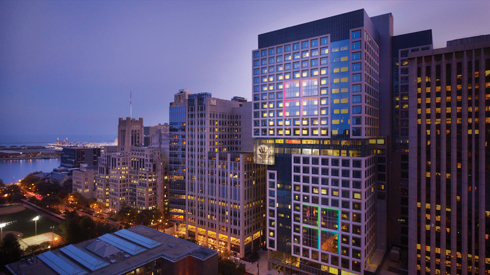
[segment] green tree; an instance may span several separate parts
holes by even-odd
[[[0,266],[3,266],[10,263],[15,262],[21,259],[23,251],[22,252],[21,247],[15,235],[11,233],[7,233],[4,237],[1,243],[0,244]]]

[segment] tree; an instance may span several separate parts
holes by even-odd
[[[20,185],[23,189],[27,189],[32,190],[33,187],[39,183],[44,182],[38,178],[33,175],[37,173],[43,173],[39,171],[40,172],[35,172],[28,174],[25,178],[20,181]]]
[[[80,218],[80,225],[84,235],[84,239],[86,240],[91,239],[96,237],[96,231],[97,227],[96,224],[92,218],[88,216],[84,216]]]
[[[120,210],[116,215],[116,219],[127,223],[134,223],[138,214],[138,210],[130,206],[124,205],[123,205]]]
[[[221,275],[244,275],[246,274],[245,265],[241,264],[236,264],[233,260],[221,258],[222,257],[218,258],[218,274]]]
[[[1,243],[0,244],[0,266],[3,266],[10,263],[15,262],[20,260],[23,252],[19,243],[16,236],[11,233],[7,233],[4,237]]]
[[[137,215],[135,221],[136,224],[150,225],[153,222],[155,222],[161,219],[162,217],[162,212],[155,208],[151,210],[143,210],[139,213]]]

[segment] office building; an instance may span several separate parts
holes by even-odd
[[[199,243],[221,251],[229,251],[242,257],[258,249],[264,241],[265,216],[265,173],[264,166],[253,164],[253,142],[250,138],[251,132],[252,103],[242,98],[234,97],[232,101],[214,98],[208,93],[188,94],[186,110],[185,148],[186,208],[186,229],[187,237],[196,239]]]
[[[446,48],[408,53],[409,75],[409,216],[409,243],[408,274],[490,274],[490,208],[488,203],[490,196],[490,151],[487,146],[490,141],[490,35],[448,41]]]
[[[97,170],[98,172],[97,166],[89,166],[86,164],[81,164],[79,170],[74,170],[72,173],[72,192],[76,192],[85,197],[89,199],[92,198],[96,198],[96,192]]]
[[[90,166],[96,166],[98,163],[98,158],[101,153],[101,148],[71,147],[64,147],[61,154],[61,161],[60,165],[63,167],[72,168],[79,168],[82,163],[86,164]]]
[[[73,245],[69,245],[57,250],[47,251],[27,261],[22,260],[5,266],[12,275],[30,274],[60,275],[67,274],[150,274],[157,275],[170,274],[194,274],[213,275],[218,274],[218,252],[152,229],[144,226],[139,225],[128,229],[124,229]]]
[[[186,185],[185,181],[186,171],[185,167],[186,147],[186,119],[187,99],[190,94],[188,90],[182,88],[174,97],[174,102],[170,103],[169,112],[169,162],[168,166],[169,196],[169,221],[174,223],[177,232],[181,232],[180,234],[185,235],[186,205],[185,195]]]
[[[358,10],[262,34],[258,38],[258,49],[252,52],[253,122],[254,148],[256,163],[267,164],[267,201],[267,242],[270,263],[281,265],[285,268],[308,274],[359,274],[375,272],[385,253],[393,246],[404,247],[405,259],[408,240],[408,173],[399,174],[390,170],[402,167],[408,172],[407,133],[408,102],[407,53],[432,49],[432,34],[430,30],[393,36],[393,18],[391,14],[369,17],[364,10]],[[390,208],[398,205],[403,196],[406,206],[402,211]],[[399,155],[397,164],[392,161],[393,152],[402,152],[406,157]],[[406,238],[399,238],[403,230]],[[405,192],[399,190],[403,183]],[[396,138],[391,138],[396,130]]]
[[[388,242],[401,248],[402,258],[406,259],[408,251],[408,200],[409,194],[408,165],[409,161],[408,148],[409,122],[408,109],[409,91],[408,87],[409,79],[409,69],[408,54],[411,52],[418,52],[432,49],[432,31],[429,30],[394,36],[392,38],[392,57],[391,61],[392,95],[392,112],[391,134],[392,146],[388,147],[389,161],[386,167],[386,178],[390,184],[379,186],[378,190],[386,190],[386,195],[389,199],[385,208],[389,217],[387,226],[384,228],[386,232],[395,232],[395,234],[389,234],[389,238]],[[378,169],[378,174],[383,172],[383,169]],[[392,173],[389,171],[396,171]]]

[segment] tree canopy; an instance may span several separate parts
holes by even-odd
[[[67,219],[60,224],[60,230],[65,239],[65,244],[72,244],[81,242],[87,240],[92,239],[99,236],[116,231],[117,228],[105,222],[95,222],[91,217],[87,216],[81,216],[75,211],[68,211],[66,214]]]
[[[0,244],[0,266],[3,266],[10,263],[15,262],[21,259],[22,255],[23,252],[19,243],[16,236],[11,233],[7,233],[3,238],[3,239]]]

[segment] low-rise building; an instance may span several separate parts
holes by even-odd
[[[122,229],[111,234],[106,234],[96,238],[73,245],[69,245],[57,250],[45,252],[29,260],[23,260],[6,265],[10,273],[15,275],[28,274],[60,275],[65,274],[129,274],[133,275],[140,274],[170,275],[175,274],[192,274],[213,275],[218,274],[218,252],[144,226],[136,226],[129,229]]]

